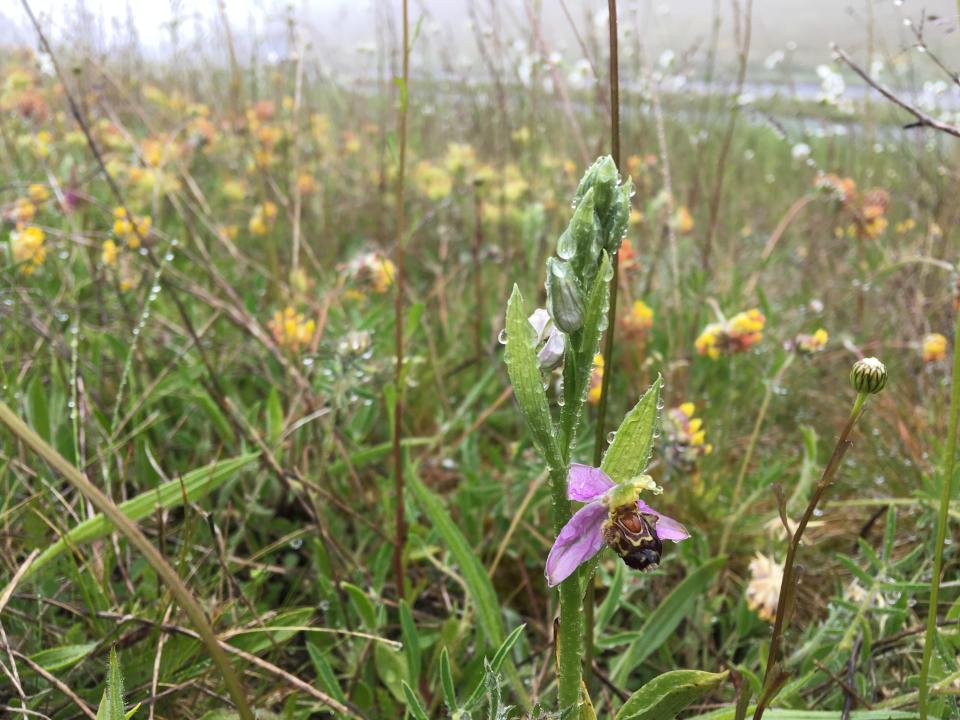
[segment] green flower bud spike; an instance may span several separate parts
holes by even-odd
[[[547,308],[557,328],[564,332],[569,334],[578,330],[582,327],[584,319],[584,304],[579,284],[570,265],[555,258],[549,258],[547,262],[547,277],[546,281],[547,299]]]
[[[869,394],[877,394],[884,389],[887,379],[887,371],[884,364],[878,359],[874,357],[860,359],[854,364],[850,374],[850,381],[852,386],[858,393]]]

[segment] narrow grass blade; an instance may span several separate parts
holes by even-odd
[[[491,646],[498,646],[503,642],[504,632],[499,603],[494,589],[482,564],[440,501],[416,476],[412,474],[409,483],[419,505],[441,536],[454,558],[462,573],[475,605],[481,632]]]
[[[151,514],[158,506],[167,509],[182,504],[184,488],[189,502],[195,502],[216,489],[228,478],[258,458],[258,453],[252,453],[216,462],[188,473],[181,479],[171,480],[141,494],[117,506],[130,520],[135,522]],[[28,570],[24,577],[29,577],[54,560],[68,548],[89,542],[105,536],[111,531],[112,525],[103,514],[97,514],[74,527],[42,553]]]

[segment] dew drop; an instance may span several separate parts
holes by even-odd
[[[505,328],[501,329],[498,335],[498,342],[502,345],[506,345],[507,341],[507,332]]]
[[[616,437],[616,431],[612,431],[607,434],[607,442],[611,444],[613,443]]]
[[[576,244],[572,234],[566,229],[560,236],[557,243],[557,247],[556,251],[559,258],[563,260],[569,260],[574,257],[576,250]]]

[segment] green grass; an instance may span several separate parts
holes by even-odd
[[[333,717],[327,697],[359,718],[446,717],[450,704],[487,718],[501,702],[542,717],[555,709],[554,592],[547,591],[542,568],[553,538],[545,469],[510,393],[499,334],[510,289],[517,283],[529,310],[543,304],[544,265],[570,215],[569,203],[586,162],[555,96],[505,80],[501,105],[495,81],[483,74],[477,89],[423,81],[411,83],[407,206],[406,389],[402,425],[408,481],[407,593],[399,604],[392,569],[394,497],[390,452],[393,366],[393,286],[355,261],[364,252],[392,255],[396,153],[394,96],[390,83],[360,89],[307,72],[297,106],[296,63],[238,65],[238,77],[155,63],[129,75],[119,55],[103,67],[63,50],[62,63],[108,168],[132,214],[153,220],[144,255],[113,233],[115,198],[71,120],[62,94],[25,53],[7,53],[0,93],[0,205],[6,218],[0,267],[0,397],[137,524],[193,593],[221,639],[247,654],[230,657],[260,717]],[[665,489],[656,507],[684,522],[694,537],[667,549],[656,573],[636,574],[605,550],[597,567],[597,673],[589,691],[599,718],[615,716],[625,698],[667,670],[734,671],[757,693],[771,631],[745,599],[756,553],[782,560],[786,546],[771,485],[780,482],[795,520],[846,416],[848,369],[859,353],[883,358],[891,379],[855,431],[854,442],[799,553],[804,573],[784,650],[789,678],[767,718],[837,717],[852,687],[859,717],[907,717],[915,709],[940,481],[935,468],[946,440],[948,361],[923,363],[919,346],[927,332],[951,333],[957,241],[955,147],[923,130],[900,131],[901,116],[875,104],[869,119],[787,99],[744,109],[733,134],[710,265],[702,260],[728,102],[664,92],[666,147],[676,205],[690,209],[694,228],[676,235],[679,278],[671,277],[659,145],[649,97],[624,94],[622,146],[643,218],[628,231],[638,265],[621,270],[621,319],[637,298],[654,308],[654,323],[642,341],[618,328],[608,419],[623,417],[661,373],[665,410],[693,401],[713,450],[691,467],[670,463],[666,430],[655,439],[651,474]],[[0,705],[58,718],[77,717],[104,697],[111,648],[117,651],[125,701],[158,718],[232,717],[221,676],[153,566],[47,463],[3,429],[0,444],[0,662],[20,684],[1,674]],[[812,199],[789,224],[764,265],[759,258],[774,229],[794,202],[813,192],[818,170],[854,179],[860,192],[879,186],[889,191],[888,228],[874,240],[846,236],[851,214],[825,195]],[[933,651],[931,713],[955,714],[958,504],[952,500],[939,612],[944,619]],[[767,316],[762,340],[751,352],[709,360],[693,344],[705,324],[753,307]],[[13,255],[14,205],[37,182],[49,190],[30,223],[44,230],[46,255],[29,276]],[[825,351],[793,362],[774,386],[735,508],[730,501],[764,393],[786,356],[785,342],[823,326],[831,335]],[[578,124],[589,152],[606,153],[607,112],[592,94],[574,94]],[[734,684],[717,680],[682,716],[733,717]],[[587,405],[574,449],[576,462],[592,457],[593,407]],[[269,325],[288,305],[304,316],[293,337]],[[251,231],[250,218],[268,201],[278,209],[262,235]],[[298,274],[291,274],[296,207],[302,234]],[[57,200],[70,190],[82,199],[70,213]],[[102,258],[108,238],[120,247],[115,264]],[[717,557],[725,527],[735,515],[723,559]],[[303,172],[316,183],[295,201]],[[810,162],[791,153],[799,142],[810,146]]]

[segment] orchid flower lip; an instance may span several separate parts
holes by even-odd
[[[657,518],[654,524],[657,539],[678,542],[689,538],[690,534],[682,524],[670,517],[660,513],[638,498],[644,488],[656,492],[661,489],[647,476],[641,475],[618,484],[599,468],[573,463],[568,474],[568,498],[585,503],[571,518],[559,533],[547,559],[545,573],[549,587],[557,585],[572,574],[582,564],[598,553],[605,543],[602,530],[614,510],[636,503],[637,512]]]

